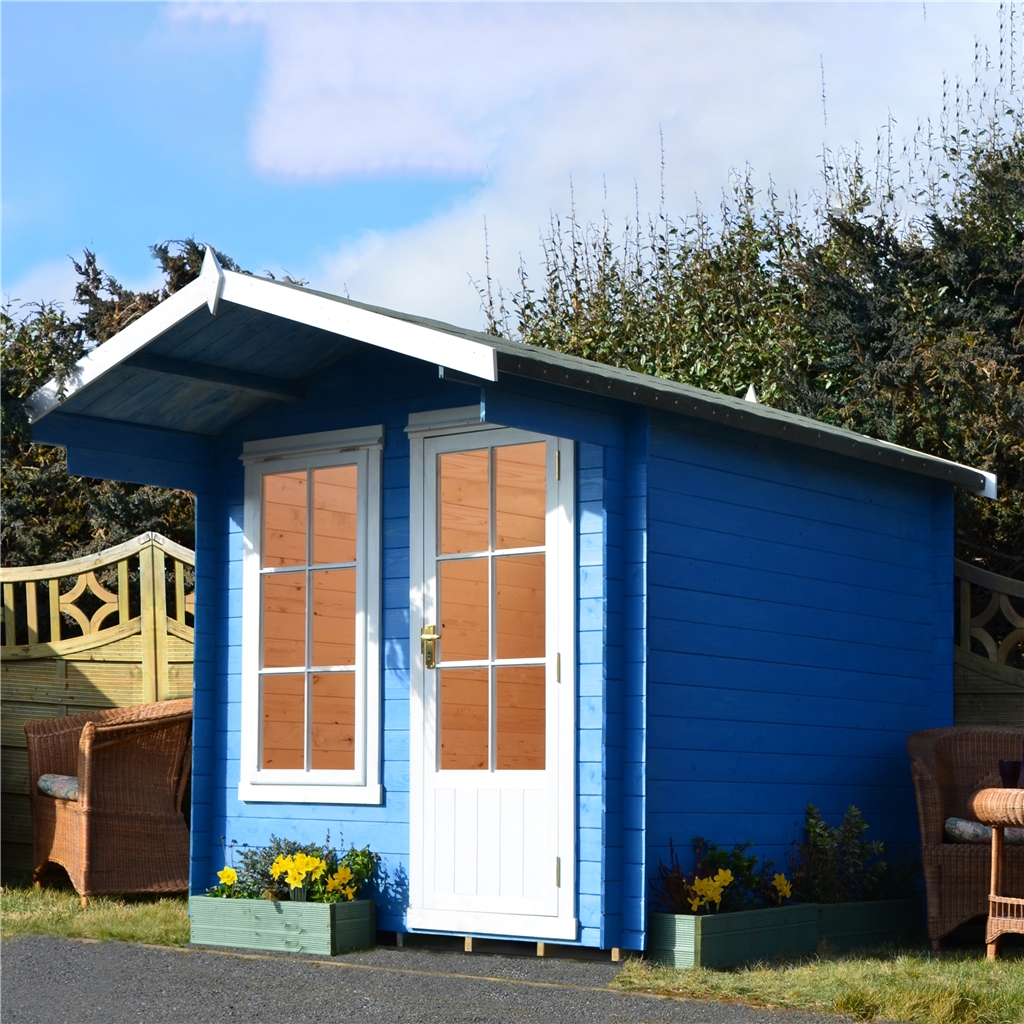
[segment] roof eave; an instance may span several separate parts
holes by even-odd
[[[778,410],[771,407],[689,387],[653,376],[611,370],[600,364],[591,364],[585,369],[501,351],[498,356],[498,372],[541,380],[712,422],[779,439],[788,440],[881,465],[912,472],[948,482],[989,498],[996,498],[997,475]]]

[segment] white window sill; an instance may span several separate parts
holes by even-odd
[[[383,801],[383,790],[381,785],[343,785],[296,783],[292,784],[272,783],[255,783],[243,781],[239,783],[239,799],[244,802],[262,802],[373,805],[381,805]]]

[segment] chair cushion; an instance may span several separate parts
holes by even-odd
[[[952,817],[945,821],[945,835],[947,840],[954,843],[989,844],[991,840],[991,828],[978,822]],[[1010,845],[1024,845],[1024,829],[1008,827],[1005,831],[1005,842]]]
[[[44,794],[60,799],[74,801],[78,801],[78,777],[55,774],[44,774],[39,777],[37,784],[39,791]]]

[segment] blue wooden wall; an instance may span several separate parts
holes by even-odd
[[[381,929],[401,929],[407,892],[409,800],[409,455],[405,427],[409,412],[483,402],[488,421],[576,439],[578,551],[578,912],[584,945],[642,948],[652,878],[671,838],[684,847],[695,834],[722,845],[750,841],[779,862],[799,833],[805,804],[814,802],[835,822],[851,802],[863,808],[873,836],[900,843],[916,840],[916,817],[903,741],[908,732],[952,721],[952,488],[861,463],[514,377],[483,389],[438,380],[434,366],[363,348],[309,384],[303,404],[269,406],[214,439],[53,414],[40,424],[39,439],[68,444],[70,472],[192,489],[197,493],[197,594],[192,889],[201,893],[222,865],[222,838],[261,845],[273,833],[312,842],[325,836],[372,847],[384,856],[378,920]],[[239,803],[239,736],[243,441],[381,422],[387,427],[383,466],[383,780],[386,796],[382,807]]]
[[[952,488],[786,444],[654,416],[650,436],[648,525],[647,814],[649,876],[668,855],[669,838],[686,850],[695,835],[725,846],[752,840],[759,852],[780,862],[800,834],[805,805],[814,803],[836,824],[850,803],[862,808],[872,837],[899,844],[917,841],[917,823],[904,740],[910,732],[952,722]]]

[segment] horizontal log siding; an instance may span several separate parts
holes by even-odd
[[[752,840],[759,852],[781,862],[801,831],[805,805],[814,803],[836,824],[850,803],[860,806],[871,828],[868,836],[902,844],[917,841],[916,817],[904,742],[907,733],[951,720],[950,489],[777,443],[699,428],[687,434],[656,418],[651,433],[649,469],[647,722],[648,875],[654,877],[672,838],[685,859],[694,835],[725,846]]]

